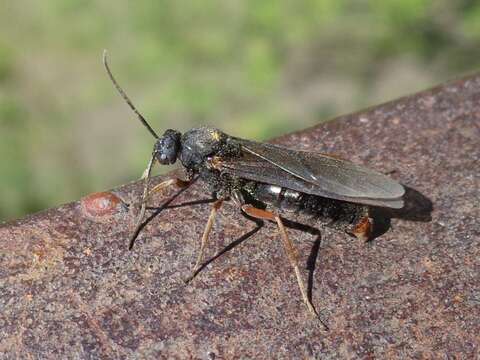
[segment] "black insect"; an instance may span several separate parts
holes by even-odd
[[[396,209],[403,207],[404,187],[397,182],[382,174],[333,156],[311,152],[294,150],[279,146],[232,137],[214,128],[204,127],[192,129],[182,134],[175,130],[167,130],[160,138],[137,110],[113,77],[104,54],[104,63],[110,78],[119,92],[156,140],[151,158],[143,176],[145,183],[140,212],[135,229],[130,240],[130,249],[141,228],[149,195],[172,185],[183,187],[189,186],[194,179],[199,178],[215,200],[203,235],[199,254],[191,276],[186,280],[191,280],[197,273],[202,264],[204,252],[216,214],[225,200],[232,200],[245,213],[254,218],[273,221],[277,223],[283,244],[296,276],[304,302],[311,313],[318,316],[308,297],[299,269],[297,252],[285,229],[281,216],[292,214],[306,216],[317,223],[343,230],[363,240],[368,240],[372,233],[373,221],[369,216],[369,207],[376,206]],[[156,160],[161,164],[172,164],[179,160],[185,171],[186,179],[171,178],[148,190],[148,182],[153,164]]]

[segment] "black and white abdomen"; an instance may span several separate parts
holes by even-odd
[[[343,201],[331,199],[304,193],[270,184],[253,182],[248,190],[249,195],[257,202],[263,203],[266,207],[274,208],[288,217],[289,213],[293,215],[303,215],[318,222],[336,227],[343,224],[348,225],[356,222],[368,213],[368,207],[364,205],[351,203]]]
[[[292,212],[296,212],[302,208],[304,194],[294,190],[283,188],[279,186],[267,184],[259,183],[256,186],[254,193],[254,197],[259,201],[279,209],[283,211]]]

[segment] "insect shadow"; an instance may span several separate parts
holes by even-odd
[[[308,272],[307,287],[307,296],[310,301],[312,301],[313,283],[317,259],[320,251],[320,247],[322,238],[320,229],[319,228],[302,223],[290,220],[285,219],[284,222],[286,227],[293,229],[299,230],[303,232],[308,233],[316,237],[311,248],[310,253],[307,259],[306,268]]]
[[[172,209],[191,206],[212,203],[216,201],[215,199],[211,198],[202,199],[179,203],[181,204],[171,204],[178,196],[187,189],[181,189],[165,201],[158,207],[147,207],[147,209],[154,212],[146,218],[139,230],[140,231],[164,210]],[[259,231],[264,225],[264,221],[252,217],[242,212],[241,211],[242,216],[256,224],[255,228],[249,231],[230,243],[212,257],[202,263],[199,268],[194,271],[193,276],[194,277],[198,274],[211,263],[249,238]]]
[[[386,233],[391,227],[391,219],[399,219],[418,222],[430,222],[432,219],[431,214],[433,210],[433,204],[431,200],[418,191],[410,187],[403,185],[406,191],[403,197],[404,205],[401,209],[392,209],[376,207],[371,207],[370,215],[374,220],[375,225],[372,236],[370,240],[371,241]]]
[[[264,226],[264,221],[253,218],[247,215],[242,213],[243,216],[256,224],[256,227],[241,236],[235,240],[231,242],[213,256],[208,259],[201,264],[199,268],[194,271],[193,276],[194,277],[202,271],[206,267],[220,257],[242,243],[255,234]]]
[[[287,228],[298,230],[315,236],[310,252],[306,262],[306,268],[308,272],[307,289],[307,295],[310,301],[312,300],[313,285],[315,268],[320,249],[321,241],[321,232],[318,228],[302,223],[287,219],[284,219],[284,223]],[[198,269],[193,273],[194,277],[204,270],[207,266],[251,237],[261,230],[265,226],[265,221],[257,219],[241,212],[241,215],[248,220],[256,224],[254,228],[250,230],[231,242],[211,257],[202,263]],[[177,204],[171,204],[186,189],[181,189],[157,207],[148,207],[146,209],[154,212],[145,219],[140,230],[142,229],[163,211],[165,210],[204,204],[211,203],[216,200],[212,198],[208,198],[184,202]]]
[[[379,237],[388,231],[391,227],[391,219],[395,218],[412,221],[428,222],[432,220],[431,213],[433,210],[433,205],[432,201],[418,191],[410,187],[405,186],[406,192],[404,197],[405,206],[401,209],[389,209],[376,207],[372,207],[371,215],[374,220],[375,225],[373,234],[369,242]],[[320,251],[322,237],[320,228],[284,218],[284,223],[287,228],[298,230],[315,236],[306,263],[306,268],[308,272],[307,289],[307,297],[311,302],[312,298],[314,275],[316,264]],[[255,227],[231,242],[211,257],[203,262],[193,275],[195,276],[204,270],[207,266],[251,237],[262,229],[265,225],[264,221],[259,220],[241,212],[243,217],[255,223]],[[148,207],[153,213],[145,219],[140,230],[162,212],[165,210],[191,206],[211,203],[216,200],[212,198],[208,198],[184,202],[177,204],[172,204],[173,201],[187,189],[180,189],[170,197],[157,207]]]

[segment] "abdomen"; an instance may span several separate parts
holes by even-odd
[[[335,228],[338,225],[348,225],[356,223],[360,218],[366,214],[368,208],[364,205],[350,203],[346,202],[303,193],[274,185],[262,183],[250,183],[248,187],[248,194],[254,201],[262,203],[268,208],[273,208],[288,218],[298,216],[310,219],[312,221],[321,223],[325,225],[333,225]]]

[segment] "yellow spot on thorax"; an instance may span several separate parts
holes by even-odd
[[[217,141],[219,141],[221,137],[221,133],[220,132],[216,130],[212,130],[211,133],[212,138]]]

